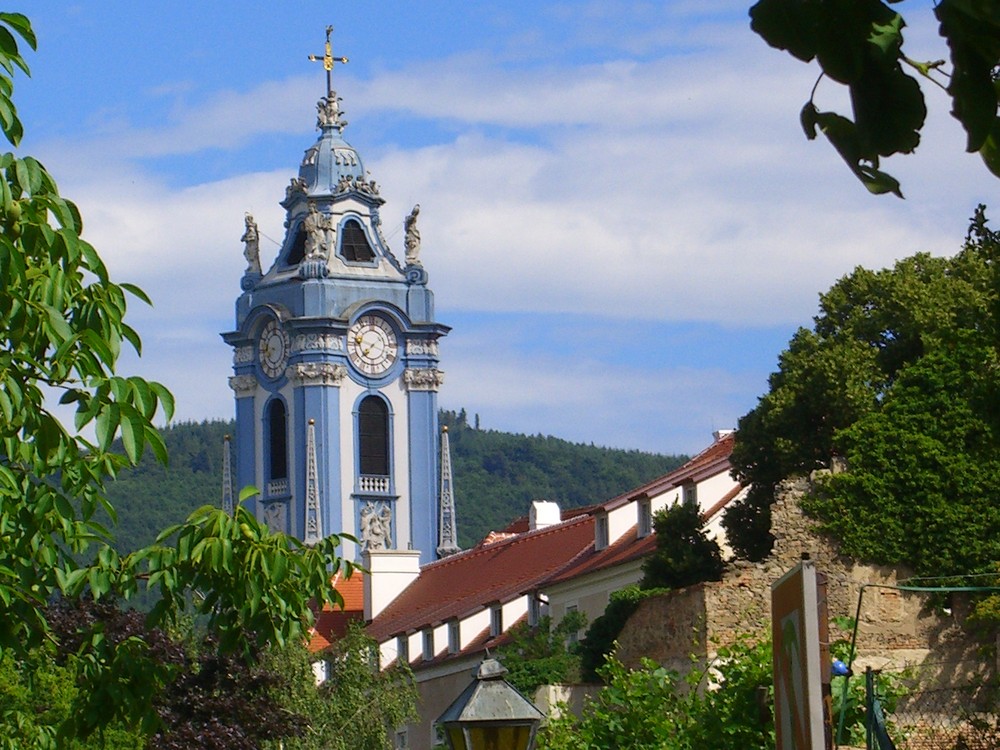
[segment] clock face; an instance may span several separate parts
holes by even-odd
[[[354,367],[363,374],[372,376],[382,375],[392,367],[398,355],[398,345],[394,330],[386,320],[379,316],[370,314],[361,316],[348,330],[347,349],[349,358]]]
[[[259,361],[262,369],[266,376],[275,380],[283,374],[286,366],[289,347],[288,336],[277,321],[272,320],[267,323],[262,332],[259,341]]]

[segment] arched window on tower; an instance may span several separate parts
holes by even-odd
[[[283,485],[287,490],[288,467],[287,416],[284,402],[276,397],[267,404],[266,421],[268,444],[268,482],[269,494],[284,494],[279,492],[279,480],[284,480]]]
[[[368,241],[367,236],[360,222],[355,219],[347,219],[342,225],[340,233],[340,254],[348,262],[364,262],[369,263],[375,258],[375,254]]]
[[[304,259],[305,253],[305,245],[306,233],[301,223],[295,233],[293,242],[286,259],[286,266],[296,266]]]
[[[373,395],[365,398],[360,403],[358,419],[359,454],[360,475],[389,477],[389,417],[387,404],[380,398]]]

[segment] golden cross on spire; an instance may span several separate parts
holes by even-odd
[[[331,42],[332,26],[326,26],[326,36],[325,51],[322,57],[311,54],[307,57],[311,61],[322,61],[326,71],[328,96],[333,94],[332,79],[332,72],[335,61],[344,64],[348,62],[348,57],[334,57],[332,53]]]

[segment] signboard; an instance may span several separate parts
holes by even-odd
[[[831,736],[825,716],[829,715],[829,657],[825,645],[827,638],[825,583],[811,561],[804,560],[772,585],[772,622],[774,673],[774,707],[777,750],[826,750],[831,745]]]

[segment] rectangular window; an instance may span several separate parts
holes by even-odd
[[[409,747],[408,742],[408,733],[406,729],[397,730],[395,736],[395,750],[405,750]]]
[[[652,533],[653,529],[651,506],[651,501],[647,499],[638,502],[638,536],[641,538],[648,536]]]
[[[536,627],[541,619],[541,600],[538,591],[529,593],[528,623],[530,627]]]
[[[397,658],[400,663],[409,663],[408,637],[404,634],[397,637]]]
[[[499,605],[494,605],[491,609],[491,616],[490,633],[491,637],[499,636],[503,631],[503,624],[502,607]]]
[[[460,633],[460,623],[457,619],[448,623],[449,653],[455,654],[459,652],[461,648]]]
[[[609,525],[607,513],[599,513],[595,518],[595,549],[600,550],[605,549],[609,543]]]
[[[427,661],[434,659],[434,636],[433,629],[428,629],[423,632],[423,659]]]
[[[579,635],[578,631],[572,631],[567,637],[567,645],[573,645],[577,643],[579,639]],[[572,605],[567,605],[566,610],[566,615],[577,612],[578,610],[578,606],[574,604]]]
[[[684,485],[684,503],[697,505],[698,501],[697,489],[697,485],[693,483]]]

